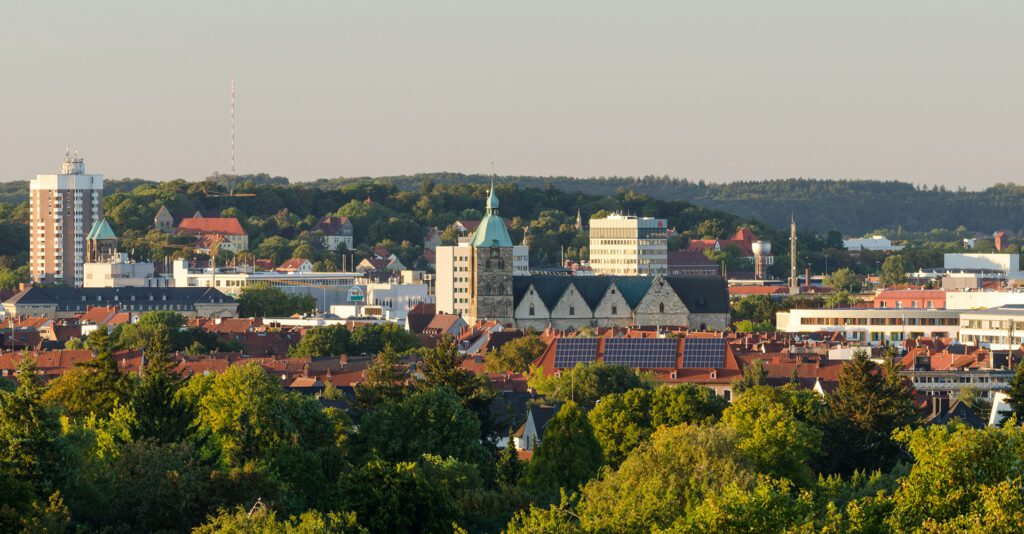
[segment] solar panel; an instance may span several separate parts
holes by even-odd
[[[613,338],[605,340],[604,357],[604,362],[610,364],[625,365],[633,368],[650,369],[656,369],[675,368],[678,339],[660,338]]]
[[[573,367],[578,363],[593,363],[596,359],[598,343],[598,338],[562,338],[557,341],[555,352],[555,367],[564,369]]]
[[[683,368],[720,368],[724,366],[726,344],[726,340],[722,338],[686,338],[684,342],[683,363]]]

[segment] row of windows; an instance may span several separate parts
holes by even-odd
[[[802,317],[800,325],[831,326],[868,326],[916,325],[929,326],[954,326],[959,324],[958,318],[870,318],[858,317]]]
[[[535,309],[535,305],[531,303],[529,306],[528,311],[528,316],[535,316],[536,311]],[[618,310],[617,305],[613,304],[611,306],[611,312],[610,312],[612,316],[618,315]],[[575,316],[575,306],[570,304],[568,314],[570,316]],[[659,304],[659,313],[665,313],[665,305],[663,302]]]
[[[879,308],[892,308],[901,309],[905,307],[903,301],[896,300],[894,301],[887,301],[883,300],[879,302]],[[919,302],[916,300],[912,300],[908,308],[915,309],[919,308]],[[932,300],[927,300],[923,306],[929,309],[934,309],[934,304]]]
[[[914,384],[941,383],[966,383],[1003,384],[1007,383],[1007,378],[1001,377],[978,376],[973,374],[969,374],[964,376],[950,377],[915,376]]]
[[[964,328],[979,329],[985,329],[1008,330],[1011,328],[1011,320],[989,320],[967,319],[964,324]],[[1024,321],[1013,321],[1012,329],[1024,331]]]

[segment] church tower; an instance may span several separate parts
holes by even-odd
[[[117,254],[117,238],[113,231],[104,218],[96,222],[86,237],[86,263],[100,263],[113,261]]]
[[[513,245],[502,217],[498,214],[499,202],[492,183],[486,206],[486,213],[475,232],[471,241],[471,276],[469,322],[485,319],[496,320],[505,324],[513,322]]]

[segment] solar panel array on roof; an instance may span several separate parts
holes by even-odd
[[[607,364],[625,365],[633,368],[652,369],[674,368],[678,343],[678,339],[658,338],[614,338],[605,340],[604,361]]]
[[[555,353],[555,360],[554,364],[556,368],[572,368],[578,363],[593,363],[596,359],[598,343],[598,338],[562,338],[557,341]]]
[[[722,338],[686,338],[684,342],[683,359],[682,368],[719,368],[724,367],[726,344],[726,340]]]

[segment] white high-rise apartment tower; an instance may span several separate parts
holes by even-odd
[[[76,154],[67,153],[58,175],[39,175],[30,183],[30,271],[32,279],[35,283],[58,284],[81,287],[84,280],[83,269],[86,253],[85,237],[95,222],[102,218],[103,176],[85,174],[84,161]]]

